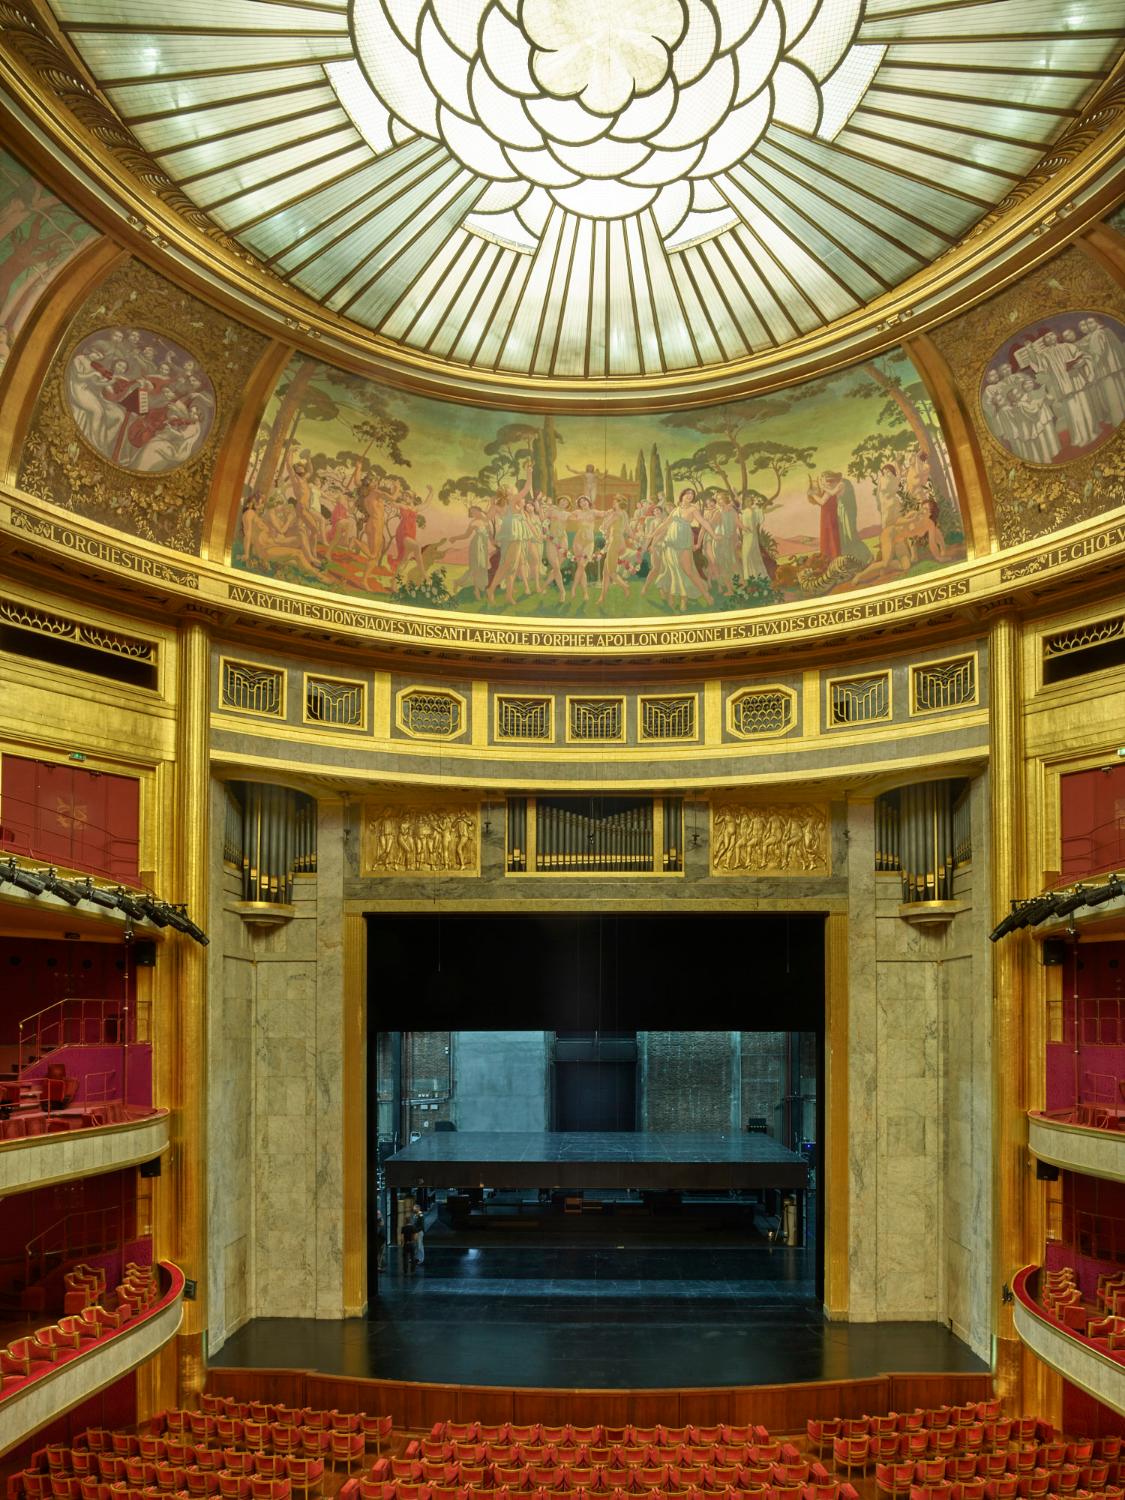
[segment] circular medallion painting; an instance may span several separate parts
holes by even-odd
[[[980,394],[982,412],[992,436],[1013,456],[1036,465],[1061,465],[1090,454],[1109,441],[1125,418],[1125,325],[1103,312],[1076,311],[1052,314],[1024,327],[997,350],[984,373]]]
[[[132,472],[158,474],[178,468],[197,454],[208,437],[215,416],[215,393],[210,379],[193,356],[164,336],[140,327],[114,326],[90,334],[77,345],[65,370],[65,394],[70,413],[82,436],[103,458]]]

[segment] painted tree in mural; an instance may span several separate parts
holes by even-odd
[[[295,369],[291,366],[276,393],[278,404],[257,474],[256,486],[260,494],[268,495],[278,481],[285,453],[293,441],[300,442],[300,424],[344,421],[355,441],[355,449],[339,453],[334,457],[358,463],[365,472],[372,468],[370,455],[374,449],[404,468],[411,466],[401,447],[409,432],[408,425],[389,410],[388,397],[381,388],[361,376],[330,368],[304,359]]]
[[[649,479],[643,449],[638,454],[636,477],[639,488],[638,495],[639,501],[644,502],[649,498]],[[628,478],[626,473],[622,478]]]
[[[774,493],[763,498],[774,499],[780,492],[782,480],[793,468],[812,464],[816,448],[792,446],[753,439],[753,430],[789,412],[792,400],[786,397],[750,398],[716,407],[672,413],[663,418],[664,425],[705,435],[716,434],[715,441],[698,450],[691,457],[670,461],[665,468],[672,479],[706,486],[708,473],[717,476],[725,489],[733,493],[741,493],[752,489],[751,474],[773,473],[775,484]],[[732,471],[737,467],[737,485],[732,479]]]
[[[522,483],[528,463],[533,461],[535,446],[541,432],[536,425],[521,423],[508,423],[499,428],[494,439],[484,445],[484,451],[491,461],[480,470],[480,480],[488,482],[495,488],[506,483]]]
[[[648,472],[649,498],[654,500],[658,497],[666,496],[666,489],[662,465],[657,445],[653,443],[651,450]]]

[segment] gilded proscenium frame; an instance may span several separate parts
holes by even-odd
[[[316,671],[304,671],[302,675],[302,723],[318,728],[323,727],[346,734],[365,734],[369,733],[371,688],[368,679],[342,677]],[[360,723],[352,725],[341,723],[326,724],[322,721],[310,717],[308,700],[310,682],[322,682],[361,690],[362,714]]]
[[[824,915],[825,973],[824,999],[825,1137],[822,1146],[824,1181],[825,1315],[834,1320],[846,1321],[849,1311],[848,1232],[849,1215],[848,1020],[848,915],[846,894],[808,898],[780,897],[767,901],[717,897],[694,897],[680,890],[674,894],[617,900],[594,894],[589,898],[511,895],[489,902],[489,910],[501,914],[536,912],[557,915],[597,913],[698,913],[804,912]],[[471,893],[456,899],[437,893],[433,899],[347,899],[344,904],[345,933],[350,919],[378,913],[480,913],[480,897]],[[346,989],[350,1031],[369,1025],[371,1035],[379,1030],[377,991],[373,1015],[366,1016],[366,992],[361,974]],[[366,1222],[366,1179],[356,1172],[345,1176],[345,1224]],[[366,1100],[363,1086],[344,1090],[345,1139],[355,1140],[365,1118]]]
[[[909,663],[907,670],[909,686],[908,711],[911,718],[931,718],[950,714],[977,707],[980,702],[980,678],[979,653],[973,649],[953,653],[947,656]],[[961,660],[972,660],[973,692],[971,699],[948,707],[927,708],[917,706],[916,674],[930,668],[952,665]]]
[[[655,877],[666,879],[683,879],[685,875],[684,862],[681,851],[680,869],[674,870],[663,869],[664,839],[664,796],[657,793],[652,796],[653,810],[652,837],[653,861],[651,869],[638,867],[623,871],[610,871],[576,868],[552,869],[536,869],[539,845],[538,822],[538,797],[527,796],[526,869],[520,871],[504,869],[504,878],[516,881],[530,879],[564,879],[617,881],[623,879],[648,880]],[[575,802],[602,794],[603,790],[610,795],[618,795],[619,788],[613,787],[579,790],[572,787],[560,790],[560,795],[572,796]]]
[[[1118,106],[1123,66],[1120,61],[1070,130],[1045,152],[1046,170],[1038,168],[1009,196],[1007,211],[995,210],[953,250],[861,309],[781,348],[722,366],[632,381],[556,380],[474,372],[404,348],[333,315],[287,283],[263,275],[258,259],[221,235],[208,234],[185,216],[185,198],[152,160],[144,174],[154,186],[143,185],[135,169],[147,156],[135,142],[122,142],[120,156],[111,147],[116,119],[80,80],[85,70],[53,25],[44,0],[23,0],[32,30],[12,25],[0,48],[0,79],[12,101],[7,133],[29,165],[94,223],[128,243],[133,252],[173,267],[177,279],[212,288],[250,308],[254,323],[274,326],[280,336],[322,350],[398,384],[456,399],[509,407],[516,390],[521,404],[642,406],[658,391],[664,405],[702,403],[787,383],[815,367],[820,373],[882,349],[939,321],[955,296],[961,306],[985,296],[1104,214],[1121,193],[1120,148],[1125,136],[1125,112]],[[74,113],[78,100],[91,122],[86,125]]]

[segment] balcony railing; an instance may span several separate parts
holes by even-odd
[[[158,1157],[168,1149],[170,1129],[169,1114],[166,1109],[146,1111],[137,1118],[110,1119],[98,1123],[36,1135],[0,1140],[0,1198],[48,1185],[123,1168],[137,1166]],[[83,1118],[92,1121],[103,1111],[93,1103]],[[39,1117],[53,1127],[62,1123],[56,1116]]]
[[[21,1074],[34,1062],[61,1047],[91,1045],[118,1045],[129,1039],[126,1034],[127,1014],[120,1000],[67,998],[57,1001],[19,1021],[19,1070]]]
[[[1029,1111],[1029,1148],[1035,1157],[1059,1168],[1109,1180],[1125,1182],[1125,1129],[1107,1128],[1082,1119],[1082,1110],[1060,1110],[1055,1111]]]

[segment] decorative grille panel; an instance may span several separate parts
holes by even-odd
[[[552,737],[552,700],[547,697],[519,697],[498,695],[496,702],[496,738],[500,740],[549,741]]]
[[[888,672],[847,679],[836,679],[829,684],[829,726],[836,726],[860,724],[886,720],[891,717],[890,676]]]
[[[2,600],[0,604],[0,618],[18,628],[60,638],[67,638],[96,649],[142,661],[155,661],[156,645],[148,640],[123,635],[98,626],[55,615],[11,600]]]
[[[401,694],[399,701],[401,726],[411,734],[429,738],[453,738],[463,729],[464,717],[462,701],[452,693],[411,689]]]
[[[285,712],[285,675],[283,670],[231,660],[223,660],[221,671],[220,705],[240,711],[283,719]]]
[[[748,689],[732,699],[730,706],[730,728],[732,733],[744,738],[762,735],[775,735],[787,732],[795,723],[794,694],[782,688],[764,687]]]
[[[569,738],[574,741],[619,741],[623,739],[624,699],[574,698],[569,701],[568,710]]]
[[[912,710],[916,713],[936,712],[975,703],[977,695],[976,656],[970,655],[953,660],[911,666]]]
[[[305,717],[307,722],[330,726],[363,729],[366,722],[366,684],[359,682],[344,682],[339,680],[310,676],[305,679]]]
[[[690,695],[641,699],[640,704],[639,736],[642,741],[668,741],[694,739],[696,730],[696,696]]]
[[[1043,638],[1043,655],[1046,660],[1088,649],[1125,637],[1125,615],[1091,623],[1052,635]]]

